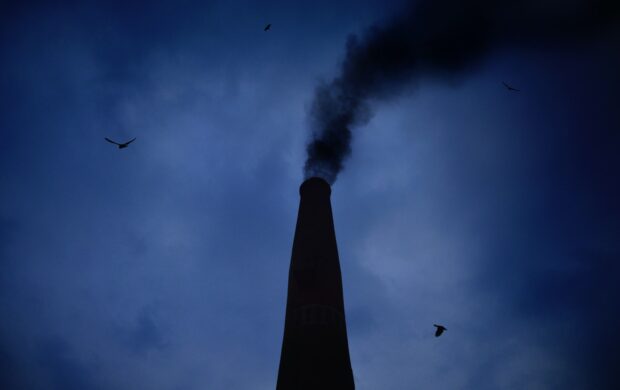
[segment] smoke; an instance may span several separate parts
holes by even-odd
[[[329,82],[317,86],[310,111],[311,140],[307,146],[307,156],[304,171],[306,177],[319,176],[333,183],[344,166],[344,162],[351,153],[352,128],[368,123],[372,115],[369,103],[392,98],[407,88],[415,78],[425,75],[452,77],[463,73],[493,50],[510,46],[516,47],[549,46],[578,43],[600,34],[620,18],[620,1],[614,0],[420,0],[414,2],[388,24],[369,28],[361,38],[353,35],[348,38],[345,57],[338,76]]]

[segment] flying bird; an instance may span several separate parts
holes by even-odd
[[[119,149],[122,149],[128,147],[129,144],[133,142],[136,138],[134,138],[131,140],[127,142],[123,143],[118,143],[106,137],[105,136],[105,140],[113,144],[117,145]]]
[[[435,337],[439,337],[443,332],[447,330],[444,326],[435,324],[433,326],[437,328],[435,333]]]
[[[520,90],[513,87],[504,82],[501,83],[510,91],[520,92]]]
[[[270,30],[271,29],[271,25],[270,23],[268,24],[264,27],[264,30],[265,32]]]

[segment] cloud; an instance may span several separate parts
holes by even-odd
[[[347,41],[344,58],[338,74],[328,82],[322,82],[316,87],[309,114],[311,126],[311,138],[306,148],[307,157],[304,169],[305,177],[321,176],[331,183],[335,181],[352,149],[353,130],[368,123],[372,116],[371,105],[387,101],[409,89],[412,83],[423,77],[433,77],[449,81],[471,71],[473,67],[495,51],[516,46],[540,46],[573,45],[609,29],[620,17],[620,10],[616,3],[608,0],[588,1],[573,1],[568,7],[564,2],[523,3],[516,6],[510,2],[477,0],[464,3],[452,0],[436,1],[412,1],[386,23],[368,28],[362,36],[351,35]]]
[[[347,34],[393,10],[378,2],[370,4],[208,5],[202,8],[157,6],[148,9],[92,3],[69,7],[49,4],[3,15],[0,124],[4,132],[0,156],[0,254],[0,360],[12,370],[1,381],[28,388],[85,387],[124,389],[274,388],[282,337],[287,279],[303,160],[305,105],[320,74],[330,74]],[[613,365],[614,327],[596,332],[596,323],[616,323],[615,286],[618,223],[617,138],[617,70],[620,66],[611,40],[572,49],[542,52],[516,49],[498,53],[456,85],[420,78],[415,100],[408,95],[385,105],[353,141],[356,153],[333,188],[332,199],[342,267],[353,369],[359,389],[536,387],[577,388],[594,377],[612,381]],[[107,136],[138,136],[132,147],[119,153],[102,139]],[[508,95],[500,84],[505,77],[518,81],[524,93]],[[261,33],[266,9],[275,13],[274,34]],[[449,331],[437,340],[432,335],[434,321],[445,321]]]
[[[37,361],[42,369],[49,377],[49,386],[44,387],[54,389],[76,390],[81,389],[88,390],[101,388],[96,381],[93,368],[86,365],[85,362],[78,358],[68,343],[60,339],[54,338],[50,338],[40,342],[37,348]]]
[[[151,351],[159,352],[164,351],[168,344],[162,331],[156,321],[152,312],[144,308],[139,314],[132,328],[120,330],[121,339],[127,348],[134,353],[140,356],[144,356]]]

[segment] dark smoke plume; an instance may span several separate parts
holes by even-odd
[[[344,161],[351,153],[352,128],[367,123],[371,117],[369,102],[384,100],[396,95],[409,86],[412,80],[423,75],[453,76],[465,72],[476,62],[495,49],[511,46],[516,47],[548,46],[576,43],[598,35],[620,19],[620,0],[419,0],[385,26],[376,26],[367,30],[361,39],[355,36],[349,37],[346,46],[346,54],[338,76],[331,81],[318,86],[311,106],[310,119],[312,138],[307,147],[307,158],[304,169],[305,177],[318,176],[333,184],[342,168]]]

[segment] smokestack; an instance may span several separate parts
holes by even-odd
[[[354,383],[348,348],[341,274],[330,200],[331,190],[330,185],[323,179],[314,177],[305,181],[300,187],[300,203],[289,272],[288,292],[283,342],[277,384],[277,390],[329,389],[354,389]]]

